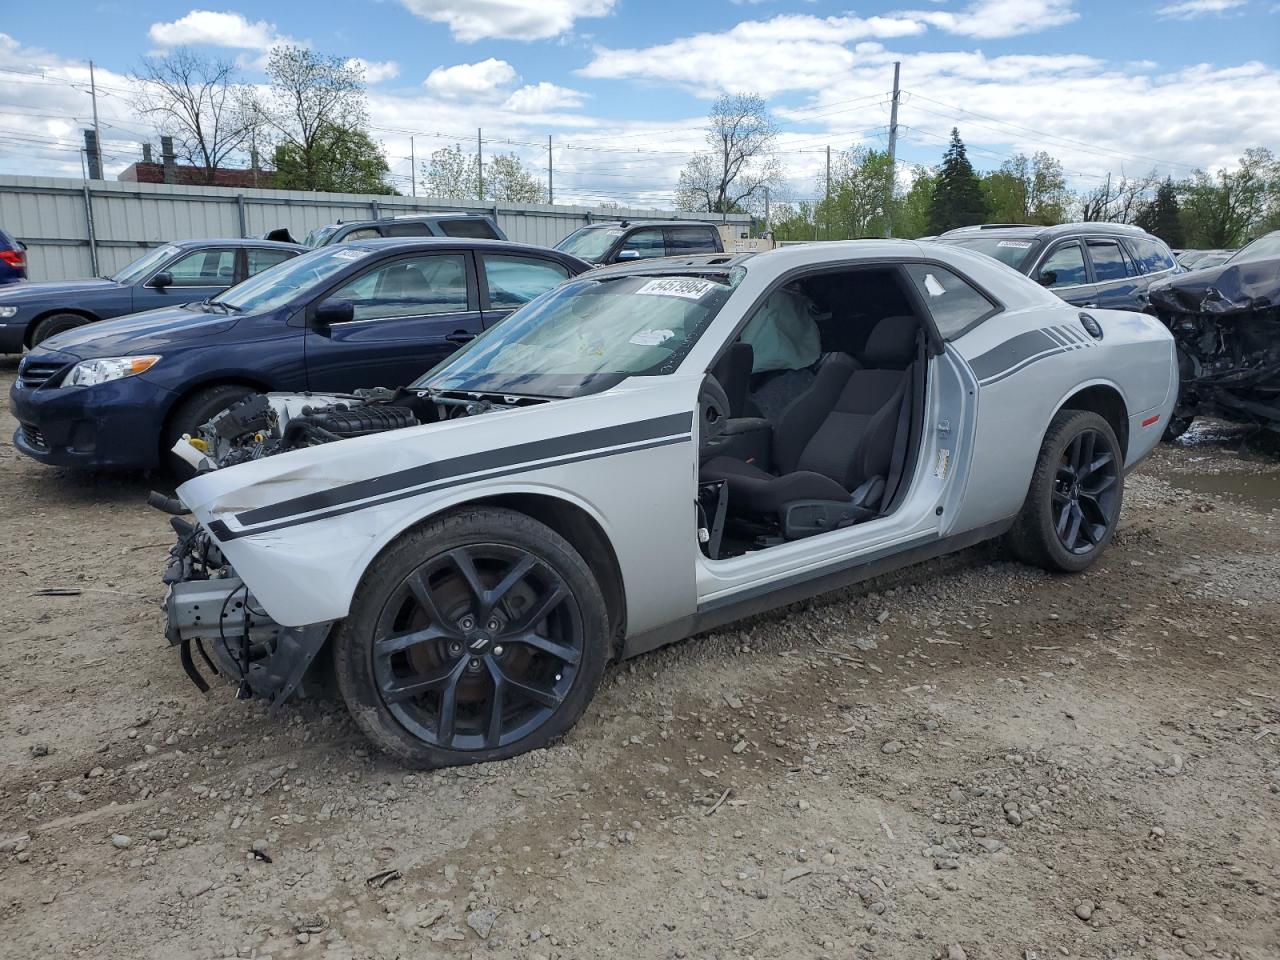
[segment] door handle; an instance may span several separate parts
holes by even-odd
[[[460,345],[468,342],[474,339],[476,335],[467,331],[459,330],[447,335],[443,339],[451,343]]]
[[[1095,301],[1086,301],[1078,305],[1083,308],[1090,308],[1097,309],[1099,304]]]

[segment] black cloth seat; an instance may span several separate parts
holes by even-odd
[[[907,402],[919,325],[913,317],[892,317],[879,320],[864,345],[862,363],[845,353],[831,354],[822,361],[813,385],[787,408],[773,427],[772,474],[752,463],[728,457],[716,457],[702,466],[699,477],[704,481],[723,480],[728,484],[731,513],[780,514],[797,501],[851,502],[852,493],[867,481],[889,474],[903,402]]]

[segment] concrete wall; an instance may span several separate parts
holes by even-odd
[[[670,211],[630,209],[602,212],[593,208],[544,205],[481,204],[475,201],[451,202],[439,199],[318,193],[269,189],[246,189],[0,175],[0,226],[29,246],[29,275],[32,280],[75,278],[114,273],[152,247],[180,239],[260,236],[277,227],[287,227],[298,240],[315,228],[335,221],[428,212],[477,211],[493,214],[510,239],[550,247],[586,222],[623,217],[638,220],[694,217]],[[729,223],[748,224],[750,217],[735,215],[727,218]]]

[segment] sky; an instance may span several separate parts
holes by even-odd
[[[1229,168],[1249,146],[1280,147],[1280,0],[870,0],[862,3],[789,0],[319,0],[271,3],[48,0],[5,4],[0,19],[0,173],[80,177],[80,131],[92,121],[88,61],[93,60],[108,177],[140,157],[140,143],[156,136],[130,106],[130,76],[143,58],[185,46],[238,63],[245,82],[263,83],[266,54],[275,43],[295,43],[361,63],[367,78],[372,135],[383,145],[397,190],[411,193],[411,154],[420,161],[446,145],[473,149],[479,127],[486,152],[513,152],[540,175],[553,164],[556,202],[669,208],[680,168],[702,144],[708,108],[722,93],[760,93],[780,123],[775,148],[787,176],[779,200],[818,196],[828,149],[886,148],[894,61],[901,61],[899,158],[906,178],[911,164],[937,164],[951,128],[957,126],[978,169],[993,169],[1012,154],[1046,150],[1058,157],[1075,189],[1094,187],[1108,176],[1143,175],[1152,169],[1181,178],[1195,168]]]

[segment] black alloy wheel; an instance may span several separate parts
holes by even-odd
[[[1105,438],[1096,430],[1085,430],[1077,435],[1063,453],[1053,490],[1053,509],[1056,517],[1055,531],[1064,548],[1076,555],[1088,553],[1098,545],[1116,519],[1119,501],[1118,466]]]
[[[584,634],[581,616],[562,577],[538,558],[520,548],[500,543],[460,546],[431,558],[407,576],[389,599],[375,629],[372,652],[379,693],[392,714],[425,744],[452,750],[496,749],[523,739],[547,721],[562,704],[573,683],[583,655]]]

